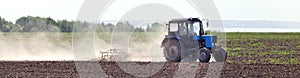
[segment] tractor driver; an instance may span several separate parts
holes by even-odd
[[[183,36],[186,35],[187,35],[187,31],[184,23],[180,23],[179,28],[179,35]]]

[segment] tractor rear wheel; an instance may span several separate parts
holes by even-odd
[[[180,62],[181,60],[181,50],[180,46],[179,41],[174,39],[171,39],[167,41],[164,48],[164,55],[167,61],[170,62]]]
[[[226,49],[224,49],[220,47],[217,48],[213,50],[213,55],[217,63],[218,62],[224,62],[227,58],[227,54],[225,50]]]
[[[209,50],[205,48],[202,48],[199,50],[198,51],[199,56],[198,54],[199,60],[201,62],[209,62],[209,61],[211,57],[211,55],[210,50]]]

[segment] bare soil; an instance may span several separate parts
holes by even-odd
[[[79,77],[79,75],[76,69],[75,62],[71,61],[18,61],[20,62],[12,61],[4,61],[0,62],[0,76],[1,78],[10,77],[20,77],[24,78],[41,77],[70,77],[75,78]],[[229,63],[225,63],[220,77],[226,77],[224,78],[231,77],[237,78],[246,77],[253,77],[257,78],[266,77],[278,77],[297,78],[300,74],[300,65],[296,64],[247,64]],[[101,67],[102,67],[104,71],[108,76],[106,77],[131,77],[129,78],[136,77],[136,76],[129,74],[125,72],[114,62],[98,62]],[[179,63],[173,63],[157,62],[159,65],[159,63],[163,63],[164,65],[162,69],[157,73],[152,76],[150,77],[152,78],[163,77],[174,77],[175,72],[177,71],[179,67],[178,68]],[[205,76],[206,74],[206,70],[208,69],[209,63],[198,63],[199,65],[197,68],[196,78],[200,78]],[[138,64],[142,65],[146,65],[150,62],[135,62]]]

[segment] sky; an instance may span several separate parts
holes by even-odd
[[[78,12],[84,0],[0,0],[0,16],[10,21],[14,21],[19,18],[23,16],[27,16],[29,15],[34,16],[47,17],[51,17],[55,19],[62,19],[75,20]]]
[[[222,19],[225,20],[268,20],[291,21],[300,21],[300,9],[296,9],[300,7],[300,0],[213,0],[219,12]],[[0,16],[4,18],[9,21],[13,22],[20,17],[29,15],[34,16],[47,17],[51,17],[57,20],[59,19],[76,20],[77,15],[84,0],[0,0],[1,1],[0,6]],[[189,6],[188,4],[184,4],[181,0],[177,0],[171,3],[180,6],[174,6],[174,8],[180,8],[183,6]],[[128,7],[131,5],[124,3],[126,4],[122,4],[127,1],[125,0],[118,0],[124,2],[121,4],[116,4],[119,5],[123,5],[124,7]],[[187,12],[186,13],[190,12],[194,9],[184,9],[187,10],[191,10]],[[171,0],[169,0],[164,1],[167,2]]]

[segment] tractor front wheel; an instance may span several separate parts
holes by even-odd
[[[220,47],[216,48],[213,50],[213,55],[217,63],[218,62],[224,62],[225,61],[227,57],[227,53],[226,53],[225,49],[224,49]]]
[[[199,50],[198,51],[199,56],[198,54],[199,60],[201,62],[209,62],[209,61],[211,57],[211,55],[210,50],[209,50],[205,48],[202,48]]]
[[[169,39],[165,45],[164,50],[164,55],[167,61],[170,62],[180,62],[181,60],[181,50],[180,45],[178,41],[179,40],[175,40],[171,39],[170,40]]]

